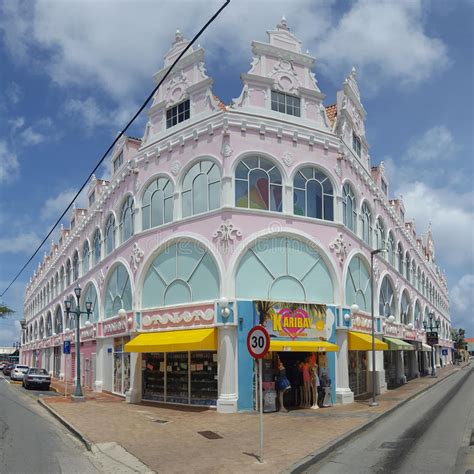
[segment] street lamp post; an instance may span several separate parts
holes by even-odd
[[[64,301],[65,310],[68,318],[70,313],[75,314],[76,318],[76,345],[75,343],[76,351],[76,381],[75,392],[72,398],[78,401],[84,400],[84,398],[81,387],[80,374],[80,318],[82,314],[87,314],[88,320],[92,312],[92,302],[85,302],[86,311],[80,311],[80,303],[81,289],[79,285],[74,289],[74,291],[77,301],[76,307],[73,311],[72,306],[72,301],[68,299]]]
[[[374,306],[374,268],[373,270],[374,262],[374,256],[380,253],[387,252],[386,248],[382,248],[371,251],[371,270],[370,274],[371,294],[371,306],[372,346],[372,401],[369,406],[374,407],[380,405],[376,401],[376,374],[375,369],[376,365],[375,358],[375,329]]]
[[[425,332],[428,328],[431,333],[434,329],[439,330],[440,326],[440,322],[437,320],[435,320],[435,325],[433,326],[434,313],[429,311],[428,316],[430,324],[428,325],[426,321],[423,321],[423,325],[425,330]],[[434,356],[434,344],[431,344],[431,357],[432,371],[431,375],[432,377],[436,377],[436,370]]]

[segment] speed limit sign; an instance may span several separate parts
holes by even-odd
[[[249,332],[247,338],[247,344],[248,350],[250,354],[253,358],[258,359],[262,358],[268,353],[270,344],[270,337],[266,329],[262,326],[258,325],[253,327]]]

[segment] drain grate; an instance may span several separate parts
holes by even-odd
[[[201,431],[197,433],[204,437],[211,440],[216,439],[222,439],[224,438],[215,432],[211,431]]]
[[[168,423],[168,420],[156,419],[154,419],[153,422],[161,424],[165,424]]]

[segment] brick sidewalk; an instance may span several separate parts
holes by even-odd
[[[111,395],[86,392],[87,403],[75,403],[60,397],[43,399],[49,406],[69,422],[93,443],[115,441],[155,471],[170,473],[224,473],[279,472],[284,471],[306,456],[326,446],[346,433],[366,423],[379,414],[393,407],[458,370],[463,366],[450,366],[438,370],[438,378],[425,377],[413,380],[397,389],[389,391],[378,397],[380,405],[374,408],[368,406],[370,400],[316,410],[296,410],[285,413],[264,414],[265,442],[264,465],[256,462],[259,446],[258,416],[251,413],[240,413],[229,415],[218,414],[215,410],[164,406],[150,403],[128,404],[121,398]],[[207,439],[198,433],[202,431],[212,431],[220,435],[222,439]]]

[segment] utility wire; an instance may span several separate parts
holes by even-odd
[[[41,249],[61,221],[92,177],[115,145],[145,108],[156,92],[172,71],[177,63],[208,27],[219,15],[227,6],[231,0],[226,0],[225,2],[214,14],[194,37],[191,41],[179,55],[169,68],[163,77],[146,99],[138,110],[108,148],[70,202],[64,211],[44,238],[35,251],[18,272],[7,287],[0,295],[1,298],[10,288]]]

